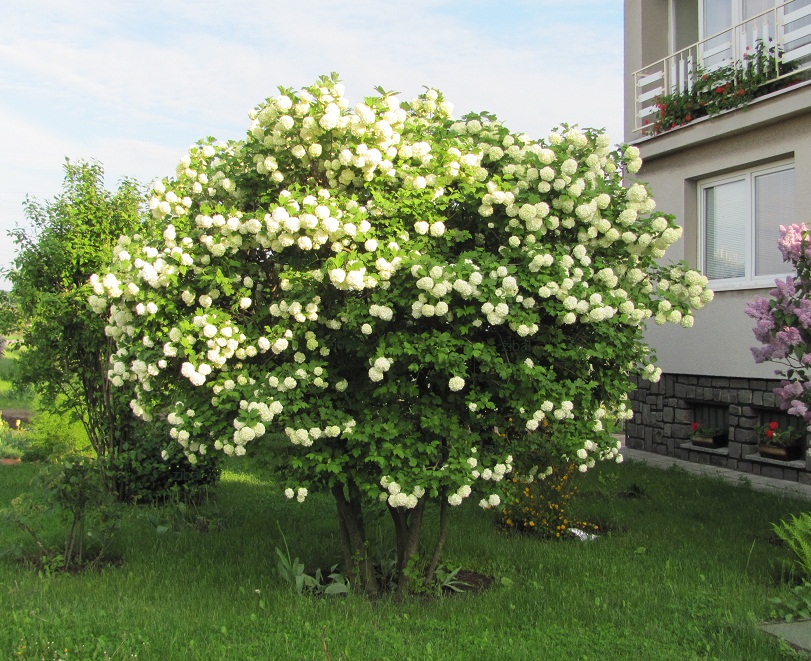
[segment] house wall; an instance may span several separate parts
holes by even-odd
[[[635,418],[626,425],[627,446],[675,457],[790,480],[811,483],[811,450],[798,460],[786,463],[758,456],[754,429],[769,420],[780,420],[780,424],[791,424],[792,419],[779,409],[772,391],[779,383],[775,378],[775,363],[756,365],[749,349],[757,343],[752,332],[753,320],[744,314],[745,306],[758,295],[767,298],[770,287],[715,291],[715,300],[696,314],[694,328],[685,329],[672,325],[651,325],[645,337],[655,351],[664,373],[658,384],[639,380],[630,398]],[[756,99],[748,107],[697,120],[686,126],[653,137],[634,132],[635,93],[633,73],[665,57],[668,46],[668,0],[625,0],[625,47],[624,56],[625,142],[638,145],[645,165],[635,178],[649,184],[659,210],[673,215],[684,230],[683,238],[669,250],[664,262],[685,260],[695,269],[698,265],[698,182],[708,178],[791,159],[794,164],[796,221],[811,224],[811,80]],[[696,447],[690,440],[691,423],[704,416],[724,420],[728,442],[725,448],[711,449]]]
[[[795,201],[799,222],[811,223],[811,85],[806,84],[801,88],[756,101],[748,108],[705,119],[672,132],[637,142],[645,162],[637,177],[649,184],[658,209],[675,215],[677,221],[685,230],[683,238],[668,251],[664,261],[685,259],[693,267],[697,266],[698,242],[698,205],[697,182],[706,178],[746,168],[790,159],[794,161],[796,186]],[[695,315],[696,323],[692,329],[682,329],[669,324],[662,327],[651,325],[645,338],[657,351],[659,365],[666,373],[701,374],[756,378],[774,378],[775,364],[755,364],[749,349],[757,343],[751,331],[754,322],[744,313],[746,305],[758,295],[767,297],[772,285],[764,288],[715,292],[715,300]]]
[[[712,465],[774,478],[811,484],[811,457],[802,454],[791,462],[759,456],[755,428],[775,421],[783,427],[800,422],[779,410],[772,390],[777,383],[773,380],[666,374],[657,384],[640,381],[630,397],[635,416],[626,426],[626,445],[632,448],[669,456],[698,463]],[[713,419],[726,421],[724,428],[727,437],[723,447],[710,449],[697,446],[690,439],[692,422],[700,420],[714,410]]]

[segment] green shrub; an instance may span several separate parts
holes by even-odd
[[[769,601],[773,606],[770,615],[770,619],[778,619],[790,622],[796,619],[808,619],[811,615],[811,585],[806,580],[802,584],[794,586],[786,593],[776,597],[770,598]]]
[[[23,460],[28,461],[57,461],[73,454],[86,454],[91,450],[86,434],[81,424],[77,422],[71,422],[67,416],[43,411],[35,414],[32,418],[30,431],[28,432],[30,440],[23,454]]]
[[[120,449],[112,460],[111,469],[119,489],[118,496],[121,501],[142,503],[160,501],[170,497],[193,500],[202,496],[208,487],[216,483],[220,475],[219,454],[199,455],[195,464],[190,463],[179,444],[170,439],[166,422],[149,422],[133,424],[129,439],[123,442]]]
[[[23,384],[19,376],[19,370],[18,361],[15,355],[10,355],[10,352],[6,351],[5,355],[0,354],[0,391],[3,401],[6,406],[10,405],[17,408],[30,402],[34,397],[34,388],[29,384]]]

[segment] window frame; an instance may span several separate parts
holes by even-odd
[[[698,220],[697,251],[697,264],[700,271],[706,276],[706,250],[707,246],[705,208],[705,189],[742,180],[746,182],[748,202],[747,234],[745,238],[744,276],[740,277],[709,279],[709,287],[715,291],[765,288],[774,286],[775,279],[784,278],[794,272],[787,263],[786,270],[779,273],[758,276],[754,274],[757,261],[755,236],[756,232],[756,196],[755,177],[790,170],[795,170],[795,197],[796,195],[796,172],[794,159],[790,159],[759,166],[747,168],[697,181],[697,216]],[[795,217],[792,222],[797,222]]]

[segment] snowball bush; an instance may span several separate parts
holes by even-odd
[[[431,89],[408,103],[385,91],[352,106],[334,74],[299,92],[284,88],[250,112],[251,125],[244,140],[221,143],[202,141],[180,160],[175,177],[153,184],[150,213],[165,224],[162,235],[121,237],[110,272],[94,278],[93,308],[109,312],[107,332],[119,346],[110,378],[134,385],[133,411],[146,418],[168,414],[173,434],[190,458],[213,451],[242,456],[251,444],[276,431],[285,433],[279,449],[282,488],[299,500],[325,486],[348,511],[364,498],[385,501],[393,510],[402,564],[409,558],[406,542],[428,498],[455,506],[477,493],[483,508],[499,506],[499,482],[523,452],[550,445],[585,471],[598,460],[618,458],[618,447],[601,423],[608,413],[630,418],[627,400],[631,374],[654,380],[660,375],[641,336],[647,320],[693,325],[692,310],[712,299],[704,277],[682,265],[660,266],[656,262],[682,233],[672,219],[652,213],[656,206],[644,184],[623,185],[623,175],[640,168],[637,148],[612,149],[602,132],[563,127],[542,140],[514,133],[486,112],[456,120],[441,92]],[[352,537],[351,521],[342,513],[344,540]]]

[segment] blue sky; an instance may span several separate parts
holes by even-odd
[[[0,264],[8,267],[15,251],[6,231],[26,222],[21,204],[27,194],[45,201],[60,192],[64,159],[97,159],[104,165],[108,189],[125,175],[147,182],[171,174],[180,156],[197,140],[210,135],[220,139],[242,138],[248,126],[247,111],[282,85],[301,89],[332,70],[341,74],[350,102],[358,102],[379,84],[409,100],[426,86],[438,87],[455,106],[456,116],[481,109],[496,113],[511,129],[542,138],[560,122],[606,128],[616,143],[622,139],[622,3],[617,0],[507,0],[494,1],[460,0],[299,0],[165,1],[85,0],[79,3],[30,0],[4,3],[0,13]]]

